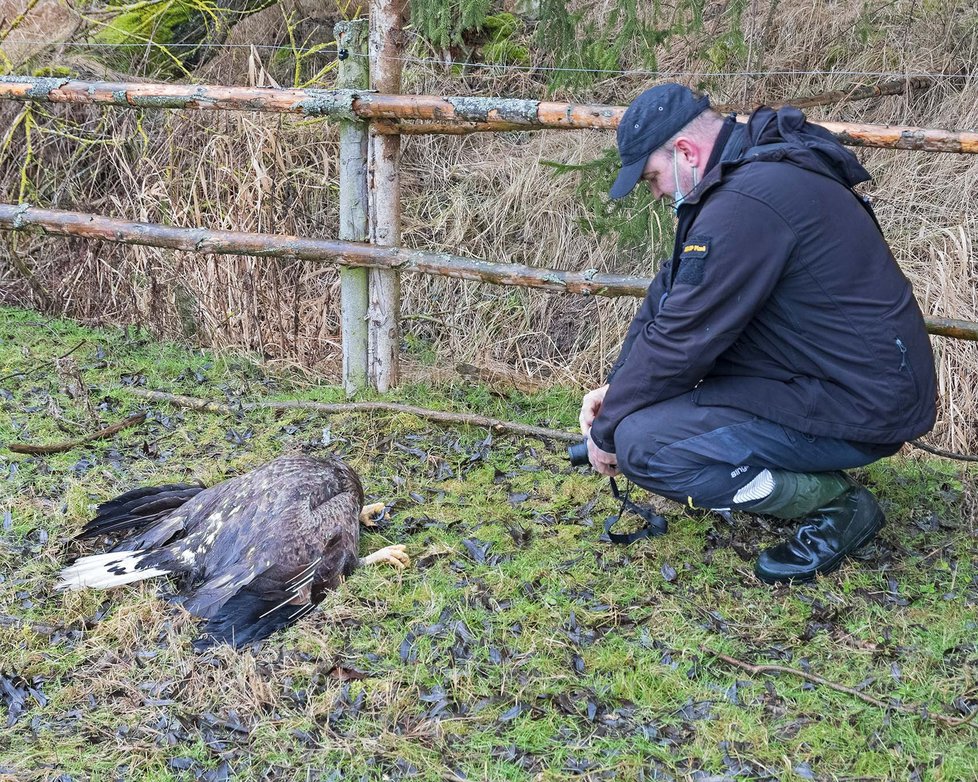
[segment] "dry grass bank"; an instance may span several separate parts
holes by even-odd
[[[0,155],[4,199],[179,224],[329,237],[337,235],[336,132],[323,122],[275,116],[138,113],[20,105],[0,107],[4,143]],[[327,266],[188,254],[37,237],[0,236],[0,301],[41,307],[87,321],[147,323],[158,334],[215,346],[242,347],[333,374],[339,354],[337,275]],[[648,246],[627,248],[593,230],[595,215],[577,193],[579,175],[557,175],[541,161],[586,164],[614,143],[611,133],[551,133],[406,138],[403,153],[404,243],[500,261],[644,274],[654,269],[660,236],[671,228],[655,220]],[[660,69],[680,72],[676,79],[707,88],[717,102],[772,102],[874,79],[846,72],[957,72],[978,60],[977,10],[969,3],[763,1],[746,5],[739,18],[710,3],[702,32],[674,35],[658,55]],[[447,367],[459,362],[508,367],[548,382],[594,384],[612,359],[636,302],[592,300],[406,275],[404,289],[406,359],[418,367]],[[978,321],[978,273],[972,247],[978,228],[975,198],[978,160],[967,156],[893,151],[858,152],[876,178],[870,187],[883,227],[927,314]],[[978,128],[978,82],[972,74],[917,93],[813,110],[812,117],[956,128]],[[934,441],[956,449],[974,448],[977,397],[972,379],[978,351],[973,344],[934,338],[944,402]],[[543,76],[513,69],[449,75],[438,65],[411,63],[406,74],[406,91],[547,97]],[[198,72],[203,81],[244,84],[276,70],[266,50],[233,49],[219,55]],[[558,97],[624,103],[656,79],[648,76],[626,75],[603,80],[586,92]],[[239,27],[230,43],[281,43],[281,12],[270,8]],[[709,47],[735,23],[743,31],[744,48],[724,53]],[[744,71],[777,71],[765,76],[745,75]]]

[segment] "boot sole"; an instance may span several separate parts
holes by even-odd
[[[827,575],[838,569],[846,557],[869,543],[884,525],[885,517],[880,509],[875,515],[872,525],[856,542],[852,547],[841,553],[827,564],[810,573],[806,573],[784,577],[767,577],[755,570],[755,574],[763,582],[770,585],[782,583],[808,583],[815,580],[817,575]]]

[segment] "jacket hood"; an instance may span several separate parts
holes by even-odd
[[[834,178],[849,187],[870,180],[871,176],[859,162],[854,154],[841,145],[831,133],[820,126],[807,122],[803,113],[795,107],[785,107],[776,111],[768,107],[762,107],[753,113],[747,123],[744,153],[741,160],[783,159],[798,166]],[[769,145],[777,145],[767,150],[763,148]]]
[[[797,166],[829,177],[850,188],[857,184],[870,180],[871,176],[852,153],[847,149],[828,131],[807,121],[801,111],[793,107],[785,107],[776,111],[768,107],[760,107],[750,117],[746,125],[740,125],[729,138],[719,163],[709,168],[701,183],[686,196],[685,204],[696,204],[733,169],[755,161],[785,161]]]

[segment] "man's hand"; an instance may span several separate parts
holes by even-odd
[[[579,420],[581,431],[584,436],[588,436],[592,425],[600,410],[609,386],[607,384],[591,391],[583,397]]]
[[[588,454],[592,468],[597,472],[608,477],[614,477],[620,473],[617,467],[617,458],[616,454],[607,452],[599,448],[589,436],[587,440],[588,450]]]
[[[613,477],[619,474],[616,454],[604,451],[596,446],[589,436],[592,425],[600,410],[609,386],[607,384],[599,388],[593,390],[584,396],[579,418],[582,434],[588,438],[587,442],[589,459],[592,467],[598,473],[609,477]]]

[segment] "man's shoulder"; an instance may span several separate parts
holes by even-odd
[[[747,227],[762,224],[771,228],[778,222],[794,233],[805,198],[805,182],[799,179],[791,172],[783,172],[777,169],[791,168],[778,163],[753,162],[748,166],[735,169],[712,186],[701,199],[695,224],[700,227],[706,224],[737,226],[742,230],[754,230]]]
[[[720,187],[729,190],[740,190],[762,189],[772,184],[793,183],[808,180],[818,174],[784,160],[748,160],[732,166],[725,170],[720,180]]]
[[[724,172],[703,200],[705,205],[715,207],[722,204],[728,205],[753,201],[758,201],[768,204],[780,203],[786,198],[804,190],[807,178],[796,167],[781,162],[753,161],[747,164],[739,165]]]
[[[708,199],[723,202],[747,199],[761,202],[780,209],[795,204],[810,203],[813,195],[834,194],[841,185],[834,180],[786,161],[774,160],[757,160],[736,165],[725,171]]]

